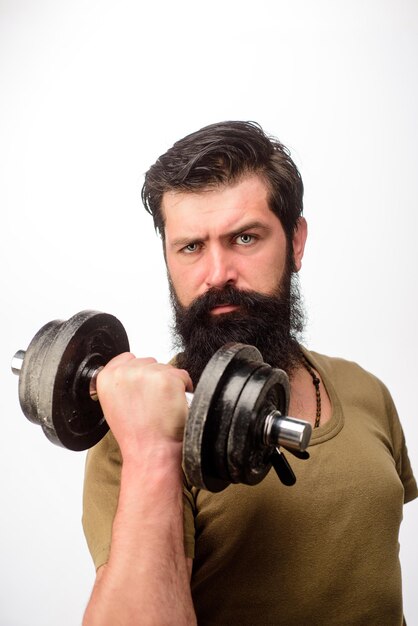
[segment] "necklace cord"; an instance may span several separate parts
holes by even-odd
[[[303,364],[305,368],[312,377],[312,382],[315,388],[316,400],[316,415],[315,419],[314,428],[318,428],[320,424],[321,416],[321,403],[320,384],[320,380],[317,376],[315,372],[305,357],[303,357]]]

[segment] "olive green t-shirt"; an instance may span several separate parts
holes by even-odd
[[[283,624],[287,626],[401,625],[403,620],[401,579],[398,538],[403,503],[417,497],[417,486],[411,470],[401,426],[390,395],[381,382],[353,363],[306,352],[309,361],[320,373],[331,400],[332,416],[329,422],[314,431],[309,449],[310,459],[301,460],[287,454],[297,478],[296,486],[288,487],[282,485],[273,471],[257,486],[233,485],[215,494],[184,484],[185,551],[193,559],[192,592],[199,625],[235,625],[245,626]],[[120,476],[120,454],[114,438],[109,433],[87,456],[83,523],[89,547],[97,568],[107,561],[110,547],[112,521],[116,510]]]

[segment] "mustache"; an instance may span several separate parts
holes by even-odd
[[[240,314],[245,313],[249,315],[258,313],[261,307],[268,305],[271,301],[271,298],[279,296],[279,292],[268,295],[261,294],[257,292],[249,290],[240,290],[231,285],[220,288],[211,288],[203,294],[199,296],[187,307],[183,307],[179,303],[175,303],[176,307],[181,309],[181,312],[186,311],[196,319],[213,318],[210,314],[213,308],[223,305],[231,305],[240,307]],[[222,315],[233,317],[236,312],[230,312]]]

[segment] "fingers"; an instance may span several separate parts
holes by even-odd
[[[153,358],[136,358],[132,353],[123,353],[111,360],[99,374],[97,380],[97,390],[100,403],[107,421],[123,453],[124,449],[132,452],[132,446],[144,440],[163,441],[181,441],[188,412],[185,396],[186,389],[191,391],[193,386],[188,372],[169,365],[159,363]]]
[[[193,392],[193,383],[189,374],[186,370],[182,369],[176,369],[183,381],[185,386],[185,390],[189,392]]]

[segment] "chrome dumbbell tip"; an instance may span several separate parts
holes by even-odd
[[[24,358],[26,353],[24,350],[18,350],[13,357],[11,363],[11,369],[14,375],[20,375],[21,370],[23,365]]]
[[[273,411],[266,418],[264,426],[264,443],[267,445],[281,446],[302,452],[304,452],[308,446],[312,435],[312,427],[310,423],[304,420],[287,416],[282,416],[279,411]]]

